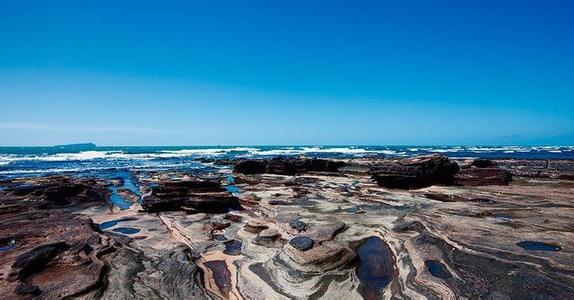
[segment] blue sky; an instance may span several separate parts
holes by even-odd
[[[202,1],[174,1],[162,4],[158,1],[50,1],[0,0],[0,145],[44,145],[92,141],[100,145],[339,144],[574,144],[574,1],[360,1]]]

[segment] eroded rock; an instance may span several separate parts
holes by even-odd
[[[459,169],[458,165],[452,162],[444,156],[434,154],[432,155],[419,156],[410,158],[388,160],[382,161],[371,168],[370,173],[379,186],[390,188],[413,189],[425,187],[437,184],[452,184],[454,181],[454,175]]]
[[[501,169],[497,168],[476,168],[472,168],[464,169],[459,170],[455,175],[455,184],[462,185],[471,186],[494,185],[508,185],[511,180],[511,174],[506,170]]]
[[[235,164],[234,171],[239,173],[248,174],[262,174],[266,173],[284,175],[294,175],[309,172],[338,172],[340,167],[345,166],[344,162],[312,158],[301,158],[277,157],[277,158],[262,160],[246,160]]]
[[[182,210],[192,210],[195,212],[216,212],[223,213],[233,209],[241,209],[238,198],[224,188],[219,181],[198,179],[192,179],[190,180],[184,180],[162,181],[159,185],[152,188],[152,194],[143,198],[142,208],[149,212],[173,211]]]

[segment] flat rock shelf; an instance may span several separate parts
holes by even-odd
[[[433,154],[415,157],[309,158],[288,157],[218,161],[206,170],[170,169],[150,172],[137,169],[122,169],[110,176],[68,174],[64,176],[14,177],[0,180],[0,294],[7,299],[99,298],[108,299],[156,298],[171,299],[384,299],[390,298],[574,299],[574,161],[499,160],[451,158]]]

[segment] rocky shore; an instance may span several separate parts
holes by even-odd
[[[438,154],[406,158],[363,158],[331,160],[312,158],[283,158],[215,162],[213,170],[201,173],[176,170],[157,172],[131,171],[119,178],[102,179],[67,176],[10,179],[0,180],[0,294],[7,299],[52,298],[121,299],[141,298],[190,299],[312,299],[453,298],[574,299],[574,161],[520,160],[453,160]]]

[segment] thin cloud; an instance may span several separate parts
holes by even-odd
[[[65,126],[61,125],[45,123],[25,122],[0,122],[0,129],[5,130],[23,130],[46,131],[84,131],[98,133],[116,133],[120,132],[125,133],[139,133],[143,134],[148,133],[160,133],[175,132],[177,131],[164,130],[152,128],[134,127],[92,127],[68,125]]]

